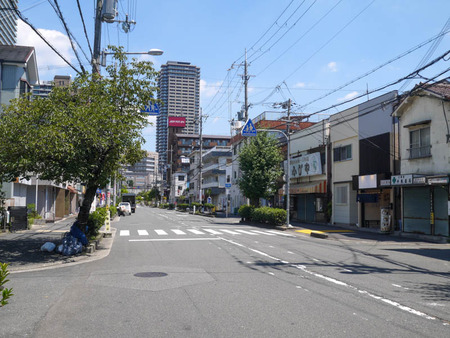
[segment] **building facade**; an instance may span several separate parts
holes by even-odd
[[[15,45],[17,40],[17,24],[18,16],[14,9],[7,10],[9,7],[10,9],[13,4],[17,10],[18,6],[18,0],[0,0],[0,8],[3,10],[0,10],[0,45]]]
[[[450,196],[449,192],[450,164],[450,82],[444,80],[427,86],[417,85],[409,95],[403,98],[393,114],[399,121],[399,128],[400,175],[396,175],[391,178],[391,186],[400,188],[401,194],[401,231],[408,233],[418,233],[427,235],[450,236]]]
[[[122,175],[126,182],[131,182],[133,183],[126,188],[131,192],[137,193],[151,189],[158,186],[160,179],[158,176],[159,158],[158,153],[154,152],[147,151],[147,155],[142,160],[131,166],[124,167],[122,171]]]
[[[158,81],[159,88],[158,97],[163,103],[160,109],[160,113],[157,118],[156,127],[156,151],[158,152],[161,165],[168,165],[168,157],[170,133],[198,134],[199,130],[200,94],[200,68],[187,62],[168,61],[166,64],[162,65]],[[181,117],[185,118],[185,127],[173,129],[169,129],[169,117]]]

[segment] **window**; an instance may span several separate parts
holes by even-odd
[[[229,183],[231,182],[231,178],[230,175],[227,175],[227,177],[226,182]]]
[[[185,180],[185,176],[181,175],[178,177],[178,181],[184,181]]]
[[[409,157],[410,159],[421,158],[431,156],[430,132],[430,127],[425,127],[427,128],[423,128],[410,131],[410,140]]]
[[[348,192],[347,186],[337,186],[335,189],[336,195],[335,193],[335,198],[336,204],[342,204],[344,205],[348,203],[348,197],[347,190]]]
[[[353,159],[352,158],[352,150],[351,145],[346,145],[348,146],[343,146],[334,148],[333,151],[334,158],[334,162],[349,160]]]

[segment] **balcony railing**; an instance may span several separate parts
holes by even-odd
[[[413,159],[429,157],[431,156],[431,145],[426,145],[428,146],[416,147],[407,149],[409,152],[409,159]]]

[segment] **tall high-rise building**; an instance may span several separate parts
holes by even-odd
[[[199,124],[200,78],[200,68],[187,62],[168,61],[166,64],[162,65],[158,83],[160,90],[157,97],[164,103],[160,108],[160,114],[157,118],[156,143],[156,150],[159,154],[159,160],[161,165],[167,165],[168,161],[169,127],[169,117],[182,117],[186,119],[186,125],[182,128],[174,128],[173,132],[185,134],[199,134]]]
[[[6,0],[0,0],[0,45],[15,45],[17,41],[17,21],[18,17],[17,13],[13,10],[12,5],[14,5],[16,9],[18,7],[18,0],[12,0],[14,1]]]

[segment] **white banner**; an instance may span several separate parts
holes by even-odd
[[[293,178],[309,176],[322,174],[321,156],[319,152],[315,153],[304,155],[300,157],[296,158],[290,160],[290,177]]]

